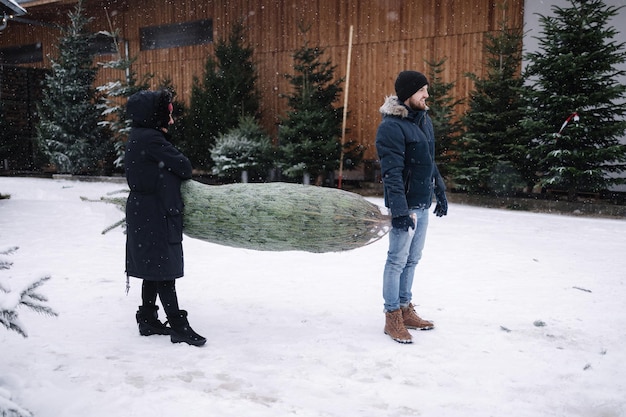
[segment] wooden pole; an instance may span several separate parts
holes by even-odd
[[[346,86],[344,94],[343,119],[342,124],[341,149],[340,156],[338,187],[340,189],[342,188],[343,170],[344,149],[346,128],[347,119],[348,97],[350,76],[351,56],[352,50],[353,28],[351,24],[349,34],[349,40],[347,61],[346,68]]]

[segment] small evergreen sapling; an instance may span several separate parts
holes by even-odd
[[[328,60],[323,60],[324,48],[310,46],[306,41],[303,46],[294,53],[294,74],[285,74],[293,88],[293,92],[284,96],[288,99],[289,110],[283,119],[278,133],[280,152],[280,163],[283,174],[293,179],[302,178],[306,184],[309,178],[317,178],[338,168],[341,151],[340,137],[343,107],[333,107],[342,90],[341,85],[344,79],[336,79],[334,74],[336,67]]]
[[[41,303],[45,298],[37,294],[33,290],[49,277],[42,278],[37,282],[29,285],[23,290],[18,293],[9,290],[7,284],[4,283],[0,276],[0,322],[8,329],[20,333],[23,337],[27,337],[26,333],[18,318],[16,310],[19,304],[32,305],[35,301],[41,308]],[[7,417],[33,417],[32,413],[26,409],[15,403],[9,390],[0,386],[0,416]],[[0,271],[7,270],[12,266],[12,262],[6,257],[18,250],[18,247],[9,247],[0,250]],[[43,305],[45,311],[40,311],[46,314],[57,315]],[[3,382],[0,376],[0,384]]]
[[[262,129],[253,117],[241,117],[239,126],[219,136],[211,149],[211,157],[213,161],[213,173],[221,177],[233,179],[241,175],[241,182],[246,182],[250,176],[264,177],[271,167],[271,157],[273,149],[270,138]]]
[[[25,283],[22,283],[18,289],[12,289],[7,279],[0,279],[0,321],[7,329],[20,333],[23,337],[27,337],[27,333],[23,325],[19,319],[17,309],[21,306],[25,306],[36,312],[52,316],[57,316],[56,312],[45,304],[48,301],[46,297],[36,291],[44,283],[52,277],[44,276],[39,278],[30,280]],[[7,270],[12,266],[12,262],[5,257],[16,251],[19,247],[10,247],[0,251],[0,270]]]

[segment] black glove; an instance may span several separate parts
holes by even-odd
[[[413,229],[415,229],[415,224],[412,218],[408,215],[403,215],[405,216],[400,216],[392,218],[392,224],[393,228],[402,229],[400,230],[408,231],[410,226]]]
[[[436,206],[433,212],[437,217],[441,217],[447,215],[448,205],[447,199],[444,192],[436,194]]]
[[[446,189],[444,180],[439,173],[438,169],[435,167],[436,170],[434,191],[436,199],[436,206],[433,212],[437,217],[441,217],[447,215],[448,204],[445,192]]]

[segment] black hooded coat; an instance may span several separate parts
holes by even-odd
[[[126,225],[127,229],[126,254],[126,275],[153,281],[172,280],[183,276],[184,267],[182,243],[183,221],[183,202],[180,191],[181,181],[192,178],[192,167],[190,161],[168,141],[167,134],[160,129],[168,126],[171,95],[166,91],[143,91],[130,96],[127,106],[127,114],[133,123],[130,135],[126,146],[125,161],[126,178],[130,191],[126,206]]]

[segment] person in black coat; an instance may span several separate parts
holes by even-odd
[[[126,206],[126,275],[142,279],[142,303],[136,314],[140,334],[144,336],[156,334],[170,335],[172,343],[183,342],[198,346],[203,345],[207,340],[193,331],[189,325],[186,311],[179,309],[175,285],[176,280],[184,275],[184,263],[182,243],[183,233],[183,202],[180,189],[181,182],[192,178],[192,167],[189,159],[169,142],[168,128],[172,123],[172,94],[167,90],[138,92],[130,97],[127,104],[127,117],[132,120],[131,132],[127,143],[124,162],[127,182],[130,190]],[[158,320],[157,294],[166,313],[170,327]]]

